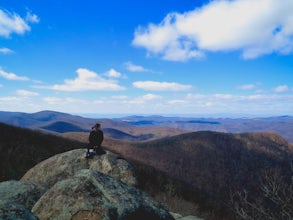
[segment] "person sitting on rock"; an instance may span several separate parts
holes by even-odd
[[[101,125],[98,123],[96,123],[93,127],[92,125],[92,130],[90,133],[89,138],[89,142],[87,146],[86,158],[91,158],[95,155],[100,155],[105,154],[105,152],[102,148],[101,145],[103,141],[104,137],[103,132],[101,129]]]

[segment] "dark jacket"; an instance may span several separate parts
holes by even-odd
[[[100,147],[102,143],[104,138],[103,131],[99,130],[95,130],[91,131],[91,132],[89,136],[89,147],[93,148],[94,147]]]

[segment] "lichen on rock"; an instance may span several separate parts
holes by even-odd
[[[125,160],[121,158],[116,154],[112,153],[108,151],[103,155],[93,157],[93,159],[85,159],[85,149],[77,149],[56,155],[43,161],[32,168],[21,178],[21,181],[28,182],[33,182],[44,186],[48,188],[52,187],[57,182],[68,178],[72,176],[79,171],[83,169],[88,169],[99,172],[107,174],[124,182],[132,186],[136,185],[137,181],[131,165]]]
[[[46,189],[43,187],[33,183],[22,182],[13,180],[10,181],[0,182],[0,201],[12,203],[16,203],[22,205],[30,210],[33,206],[44,193],[45,193]]]
[[[77,216],[91,216],[98,219],[109,220],[119,219],[120,220],[149,219],[156,220],[171,220],[174,218],[156,202],[145,193],[118,180],[108,175],[99,172],[86,169],[78,172],[75,176],[59,182],[57,183],[45,193],[35,205],[31,211],[41,219],[58,219],[63,220],[77,218]]]

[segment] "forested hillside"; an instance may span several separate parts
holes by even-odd
[[[194,189],[192,201],[201,201],[202,208],[208,208],[211,212],[215,212],[226,220],[235,211],[235,195],[243,195],[244,192],[247,199],[252,202],[261,201],[265,200],[262,189],[266,183],[278,179],[282,179],[282,184],[290,191],[290,187],[292,174],[291,165],[293,157],[293,148],[285,139],[274,133],[254,133],[232,134],[204,131],[185,134],[150,142],[137,144],[127,147],[111,146],[112,149],[120,153],[126,157],[154,167],[167,175],[183,182]],[[275,172],[276,177],[267,178]],[[273,205],[267,209],[273,209]]]
[[[73,149],[78,148],[84,147],[84,145],[80,142],[67,139],[53,135],[51,135],[28,129],[16,127],[0,123],[0,152],[1,150],[0,159],[0,181],[11,179],[18,179],[30,168],[41,161],[56,154]]]

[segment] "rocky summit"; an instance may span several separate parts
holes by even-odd
[[[105,155],[96,156],[92,159],[86,159],[84,149],[78,149],[56,155],[38,164],[27,172],[19,181],[8,181],[0,183],[0,219],[53,219],[60,220],[73,219],[121,220],[135,220],[139,219],[144,220],[173,220],[173,216],[147,194],[135,188],[136,180],[132,167],[127,161],[115,154],[107,151]]]
[[[115,154],[111,152],[107,151],[107,153],[99,156],[96,156],[92,159],[85,159],[85,149],[78,149],[70,151],[64,153],[58,154],[38,164],[27,172],[20,180],[26,182],[31,182],[39,184],[46,187],[51,187],[57,182],[68,178],[73,176],[79,171],[83,169],[88,169],[93,171],[97,171],[111,176],[131,186],[135,186],[137,182],[131,165],[127,161]]]

